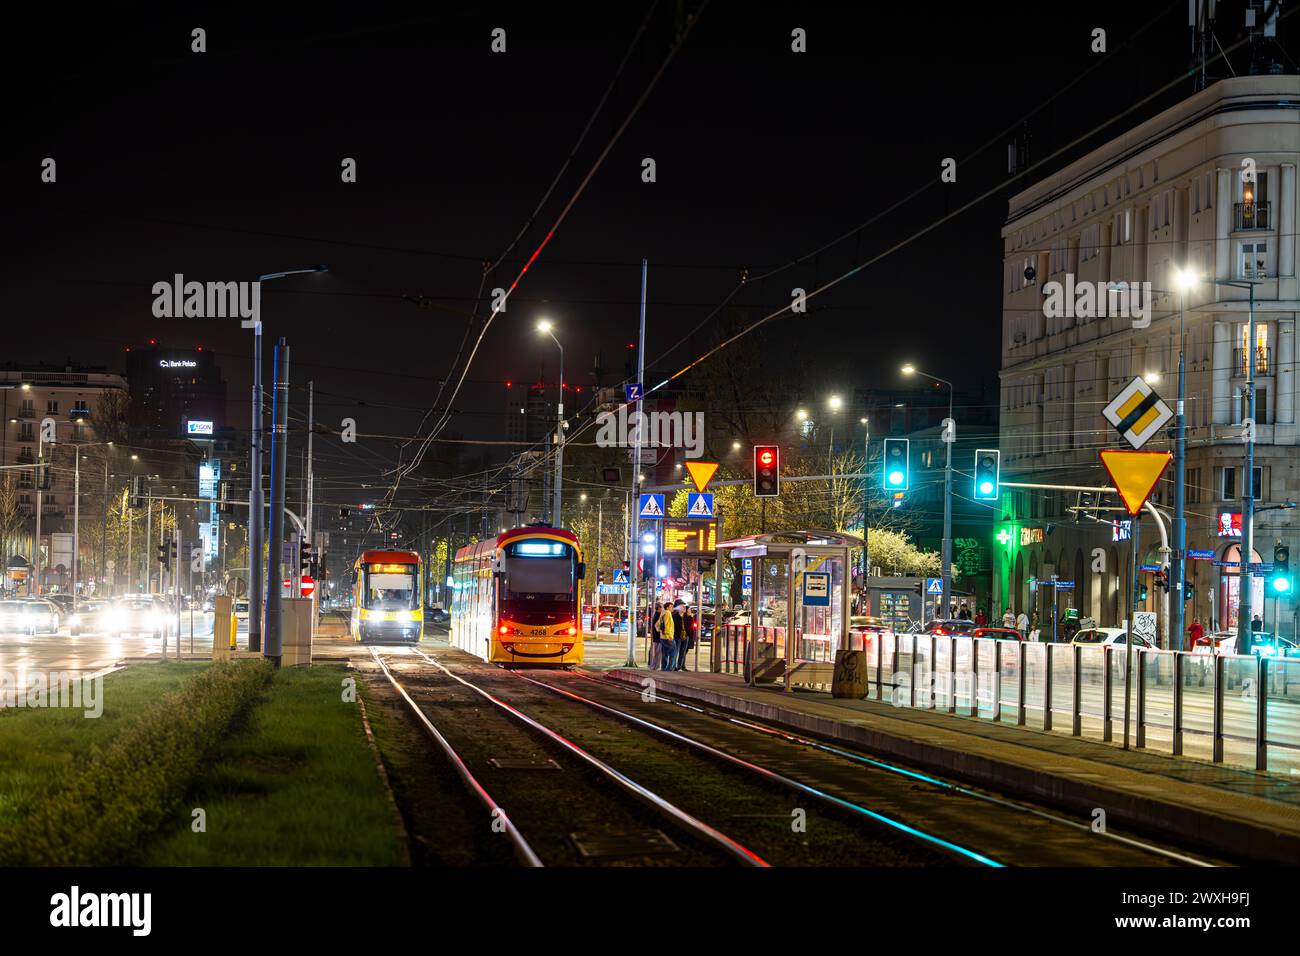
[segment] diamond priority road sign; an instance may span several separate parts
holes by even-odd
[[[1104,417],[1134,449],[1139,449],[1173,417],[1173,413],[1145,380],[1137,376],[1101,411]]]
[[[1130,515],[1138,514],[1167,466],[1172,459],[1171,452],[1146,452],[1114,449],[1099,451],[1102,463],[1123,500]]]

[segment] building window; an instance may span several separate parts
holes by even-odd
[[[19,417],[29,418],[34,417],[34,404],[32,399],[25,399],[21,401],[19,412]]]
[[[47,405],[46,414],[50,415],[54,415],[58,414],[59,408],[59,404],[57,400],[48,400]]]
[[[33,423],[27,422],[22,422],[19,427],[18,441],[23,442],[33,442],[35,439]]]
[[[1244,242],[1239,244],[1238,271],[1239,278],[1254,279],[1260,279],[1267,278],[1267,242]]]
[[[1238,468],[1234,466],[1222,468],[1222,477],[1221,496],[1223,501],[1232,501],[1237,499],[1239,495],[1239,490],[1236,483]],[[1255,467],[1252,472],[1253,478],[1253,499],[1258,500],[1263,500],[1262,488],[1263,484],[1263,467]]]

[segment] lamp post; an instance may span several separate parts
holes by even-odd
[[[260,313],[260,288],[258,294],[258,313],[254,320],[254,359],[249,463],[250,479],[249,508],[249,606],[248,631],[249,651],[261,651],[263,599],[265,586],[262,555],[264,538],[263,523],[265,519],[262,488],[262,428],[263,406],[262,369],[262,325]],[[319,265],[313,267],[266,274],[258,276],[257,283],[295,275],[328,272],[327,266]]]
[[[1175,503],[1173,555],[1169,584],[1173,597],[1172,632],[1177,642],[1176,650],[1182,650],[1185,627],[1185,604],[1183,596],[1185,588],[1186,554],[1185,482],[1186,464],[1185,387],[1185,322],[1188,292],[1196,284],[1196,276],[1187,269],[1177,273],[1177,282],[1181,291],[1178,372],[1178,389],[1176,409],[1175,470]]]
[[[537,331],[550,337],[559,350],[560,357],[559,372],[559,399],[557,409],[556,442],[556,455],[553,484],[552,527],[562,527],[562,487],[564,440],[564,351],[562,345],[553,333],[553,325],[548,319],[541,319],[537,325]]]
[[[950,613],[951,603],[952,520],[952,444],[955,439],[955,423],[953,419],[953,386],[951,382],[917,369],[913,364],[906,364],[900,370],[904,376],[918,375],[947,386],[949,393],[949,408],[943,435],[945,446],[945,476],[943,534],[941,556],[942,610],[945,616]]]
[[[1242,542],[1239,566],[1239,600],[1237,630],[1238,648],[1248,647],[1253,606],[1253,576],[1250,567],[1254,552],[1253,541],[1254,498],[1255,492],[1253,480],[1256,406],[1255,383],[1256,362],[1254,354],[1256,335],[1254,288],[1262,280],[1240,279],[1239,280],[1207,278],[1203,280],[1215,285],[1248,289],[1248,338],[1244,356],[1245,366],[1247,413],[1243,422],[1243,437],[1245,466],[1242,484]],[[1181,422],[1182,400],[1182,361],[1180,348],[1180,380],[1179,417]],[[1189,289],[1198,280],[1193,277],[1180,278],[1180,283]],[[1182,545],[1174,544],[1181,556]],[[1179,433],[1181,437],[1183,427],[1179,424]]]
[[[112,447],[114,442],[74,443],[74,514],[73,547],[71,569],[71,581],[74,613],[79,603],[79,593],[77,589],[78,575],[80,567],[79,536],[80,488],[80,455],[82,448],[93,447]],[[105,460],[105,503],[107,498],[108,457],[106,453]]]

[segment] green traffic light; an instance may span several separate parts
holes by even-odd
[[[1290,582],[1288,578],[1283,577],[1273,578],[1272,586],[1276,593],[1287,593],[1290,589]]]
[[[902,484],[904,477],[903,473],[899,471],[894,471],[889,473],[889,480],[892,485],[898,485]]]
[[[980,492],[984,495],[988,495],[992,493],[994,487],[992,482],[986,480],[980,483]]]

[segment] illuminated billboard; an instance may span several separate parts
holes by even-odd
[[[213,435],[214,431],[214,423],[211,421],[195,421],[191,420],[186,423],[188,435]]]

